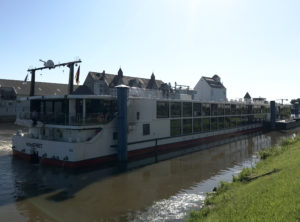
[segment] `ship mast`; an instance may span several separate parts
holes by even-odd
[[[81,63],[81,60],[78,60],[64,63],[56,64],[55,66],[52,60],[49,60],[46,62],[42,60],[39,61],[45,62],[44,63],[44,67],[30,69],[26,70],[31,73],[31,79],[30,92],[29,96],[34,96],[35,94],[35,73],[37,70],[52,69],[57,67],[66,66],[69,68],[69,77],[68,90],[68,94],[71,94],[73,91],[74,72],[74,65],[78,63]]]

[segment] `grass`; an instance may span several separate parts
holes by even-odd
[[[261,159],[257,164],[255,168],[245,168],[238,176],[234,177],[232,183],[221,182],[216,191],[208,194],[202,209],[198,211],[192,211],[188,220],[189,222],[200,221],[256,221],[300,221],[300,136],[294,138],[283,140],[279,146],[273,147],[259,152]]]

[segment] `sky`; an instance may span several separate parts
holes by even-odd
[[[264,97],[270,100],[299,98],[300,72],[300,0],[154,0],[87,0],[83,1],[69,0],[0,0],[0,78],[24,80],[28,68],[39,67],[43,65],[38,59],[53,60],[55,64],[74,60],[78,58],[82,59],[80,81],[81,85],[89,71],[103,72],[116,74],[119,68],[122,68],[124,75],[149,78],[152,71],[159,80],[194,87],[202,76],[211,76],[218,74],[227,90],[227,98],[232,99],[242,98],[248,91],[252,97]],[[68,83],[68,67],[47,71],[36,72],[36,81]]]

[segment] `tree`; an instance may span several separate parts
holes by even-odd
[[[296,99],[292,99],[291,101],[291,105],[292,103],[294,106],[297,101],[299,105],[300,103],[300,98]]]

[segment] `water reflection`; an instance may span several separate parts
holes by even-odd
[[[183,219],[189,210],[201,207],[206,192],[208,192],[222,180],[228,181],[232,179],[232,175],[240,171],[243,166],[252,166],[257,159],[253,154],[262,148],[275,144],[282,137],[289,135],[294,132],[282,133],[276,132],[260,135],[256,135],[249,138],[244,137],[240,140],[217,146],[170,159],[170,155],[163,155],[128,164],[126,172],[118,166],[112,166],[104,168],[79,170],[72,171],[31,164],[11,157],[10,142],[11,130],[2,129],[0,135],[0,174],[1,178],[0,193],[0,219],[14,217],[18,220],[63,221],[118,221],[122,220],[129,221],[158,221]],[[183,152],[189,152],[205,148],[206,147],[196,147]],[[172,156],[181,155],[181,152],[172,153]],[[151,164],[142,167],[141,164]]]

